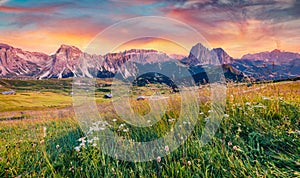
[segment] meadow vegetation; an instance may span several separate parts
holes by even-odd
[[[300,177],[300,81],[262,84],[255,84],[251,86],[244,84],[228,84],[226,96],[226,107],[221,124],[213,139],[203,147],[199,141],[210,111],[210,89],[209,85],[199,87],[197,90],[199,94],[198,100],[200,104],[198,119],[193,132],[179,148],[164,157],[146,162],[130,162],[115,159],[103,153],[94,140],[89,140],[81,129],[72,109],[72,91],[71,80],[20,81],[8,80],[0,80],[1,91],[12,89],[16,91],[16,95],[5,96],[0,94],[0,177],[105,177]],[[181,99],[178,93],[173,94],[162,86],[153,86],[137,87],[133,89],[130,102],[136,114],[144,115],[150,112],[149,100],[136,101],[136,97],[140,95],[151,96],[154,92],[161,91],[161,95],[168,97],[167,101],[168,106],[164,115],[153,127],[145,128],[136,128],[124,123],[116,113],[110,99],[104,99],[103,94],[110,92],[110,81],[98,80],[95,94],[98,108],[106,122],[110,125],[110,129],[120,136],[129,139],[143,141],[152,140],[161,136],[168,132],[178,120]],[[167,150],[167,146],[161,149]],[[182,122],[183,127],[187,124]]]

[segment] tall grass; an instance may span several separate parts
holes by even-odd
[[[86,143],[76,150],[83,139],[79,141],[84,135],[72,112],[68,115],[54,115],[53,118],[42,119],[42,114],[40,119],[0,121],[0,177],[31,177],[35,176],[42,177],[300,177],[300,171],[300,111],[299,82],[292,83],[282,83],[263,85],[243,86],[229,86],[227,95],[226,112],[219,128],[213,139],[207,144],[203,146],[200,141],[204,126],[210,110],[209,87],[199,89],[200,108],[197,123],[193,132],[181,146],[166,156],[155,160],[141,163],[124,161],[113,158],[105,154],[93,142],[89,143],[86,137]],[[101,103],[99,107],[102,111],[104,117],[118,135],[136,140],[150,140],[162,136],[170,130],[178,117],[179,97],[170,97],[167,111],[155,127],[143,128],[136,128],[127,124],[120,129],[122,121],[113,110],[113,106],[108,102]],[[144,101],[140,102],[132,101],[133,106],[138,114],[142,115],[149,112],[149,105]],[[182,128],[186,125],[182,123]],[[124,132],[127,127],[128,131]]]

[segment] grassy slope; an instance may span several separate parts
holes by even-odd
[[[91,146],[76,153],[74,147],[79,145],[77,139],[81,137],[82,133],[76,121],[71,115],[63,118],[52,119],[4,121],[0,122],[0,177],[21,176],[48,176],[77,177],[114,177],[159,177],[163,176],[174,177],[293,177],[300,177],[300,143],[299,136],[300,112],[299,108],[300,104],[300,82],[281,83],[262,85],[230,87],[227,92],[227,102],[226,113],[230,116],[224,118],[214,139],[202,148],[199,144],[199,138],[203,128],[202,124],[208,113],[209,103],[202,102],[201,112],[205,113],[199,116],[199,121],[193,134],[184,145],[171,154],[163,158],[161,162],[154,161],[142,163],[135,163],[116,160],[105,155],[97,148]],[[118,133],[126,137],[140,138],[149,137],[149,132],[160,134],[167,131],[171,126],[167,119],[175,114],[169,112],[156,127],[148,132],[139,132],[132,128],[128,134]],[[113,108],[105,101],[102,106],[108,109],[105,113],[110,123],[112,118],[118,118],[109,111]],[[132,102],[137,112],[142,112],[149,107],[139,106],[137,102]],[[200,93],[200,98],[206,95],[205,91]],[[117,127],[122,121],[116,121]],[[47,134],[43,132],[45,126]]]
[[[59,80],[55,79],[47,80],[22,80],[24,81],[16,80],[8,80],[0,79],[0,92],[4,91],[15,90],[17,95],[4,95],[0,94],[0,112],[7,111],[14,111],[37,110],[42,110],[46,108],[61,108],[73,105],[72,104],[72,97],[70,94],[72,91],[72,79],[67,79]],[[96,92],[97,102],[102,102],[104,94],[110,91],[108,87],[101,87]],[[107,80],[98,80],[97,84],[108,84],[111,83]]]
[[[48,108],[59,107],[59,108],[72,105],[71,104],[71,97],[67,95],[60,94],[51,92],[23,92],[21,93],[17,92],[16,95],[1,95],[0,98],[0,112],[7,111],[14,111],[19,110],[17,111],[32,110],[40,110],[46,108]]]

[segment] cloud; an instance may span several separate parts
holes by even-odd
[[[192,11],[196,12],[205,11],[210,11],[207,17],[211,17],[220,13],[227,12],[229,16],[220,16],[226,20],[238,20],[236,21],[243,20],[251,19],[264,20],[269,20],[274,19],[272,20],[280,19],[278,20],[300,18],[300,1],[292,0],[261,0],[263,1],[257,0],[231,0],[233,1],[225,0],[205,0],[203,1],[188,1],[180,5],[172,7],[173,11],[175,9],[182,12],[187,11]]]
[[[47,0],[43,1],[35,0],[25,1],[21,3],[13,0],[0,0],[0,40],[10,42],[17,43],[23,46],[43,43],[47,43],[49,48],[43,47],[43,50],[48,52],[52,50],[61,43],[80,45],[81,41],[87,42],[102,30],[113,24],[132,17],[158,15],[173,18],[181,21],[193,27],[203,35],[213,47],[222,47],[235,57],[240,57],[243,53],[254,52],[278,48],[285,50],[295,51],[300,49],[300,38],[299,34],[300,24],[300,0],[161,0],[147,0],[143,1],[137,0],[128,1],[122,0],[115,0],[93,1],[86,0],[78,1],[63,0],[55,1]],[[153,25],[149,24],[145,30],[152,31],[158,28]],[[164,43],[156,41],[147,44],[155,45]],[[179,36],[183,30],[174,28]],[[32,43],[28,44],[26,43],[32,38]],[[117,34],[112,38],[118,38]],[[143,33],[143,31],[135,33]]]
[[[10,0],[0,0],[0,6],[1,6],[8,2]]]
[[[49,13],[54,12],[60,8],[66,5],[66,4],[62,3],[64,4],[55,4],[44,6],[30,7],[12,6],[0,6],[0,12],[11,13],[34,13],[38,12],[43,13]]]
[[[246,0],[235,0],[231,1],[227,0],[206,0],[202,1],[196,0],[191,0],[183,3],[178,3],[162,9],[168,17],[175,18],[184,22],[196,28],[208,41],[213,47],[224,47],[229,53],[235,57],[239,57],[248,51],[256,52],[263,50],[271,50],[279,47],[285,50],[298,51],[300,42],[298,33],[300,28],[300,23],[296,22],[300,16],[300,2],[293,0]]]

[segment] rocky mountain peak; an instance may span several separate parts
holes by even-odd
[[[81,53],[83,52],[78,48],[74,46],[68,45],[63,44],[63,46],[62,44],[58,50],[57,50],[56,54],[64,53],[65,54],[74,53],[78,53],[76,54]]]
[[[226,53],[222,48],[217,48],[210,50],[200,43],[198,43],[194,46],[193,46],[188,57],[183,59],[183,63],[191,66],[202,65],[211,65],[228,64],[232,62],[233,58]]]
[[[220,48],[215,48],[211,51],[215,52],[215,53],[217,56],[219,60],[220,64],[229,64],[233,62],[233,58],[230,56],[228,54],[224,49]]]
[[[210,50],[204,46],[200,43],[198,43],[192,47],[190,51],[190,56],[191,54],[194,55],[196,57],[200,55],[201,54],[203,54],[203,52],[206,52]]]
[[[193,46],[191,50],[196,49],[200,50],[199,49],[207,48],[201,43],[197,43],[197,44]]]
[[[197,43],[196,45],[191,48],[190,53],[188,57],[189,58],[183,59],[183,63],[190,65],[194,65],[193,66],[197,65],[201,65],[210,64],[210,63],[212,56],[209,49],[204,46],[200,43]]]
[[[7,49],[5,50],[12,48],[12,47],[6,44],[2,43],[0,43],[0,49]]]
[[[278,49],[273,49],[275,50],[271,51],[271,53],[276,53],[274,54],[278,53],[277,54],[282,52]]]

